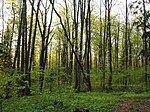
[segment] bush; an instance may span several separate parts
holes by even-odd
[[[13,96],[17,96],[18,94],[18,90],[19,92],[21,88],[25,88],[25,85],[19,85],[19,82],[27,83],[23,81],[23,76],[24,78],[25,74],[20,74],[22,73],[18,71],[11,68],[7,69],[9,68],[3,68],[3,72],[1,67],[0,72],[0,80],[1,78],[0,85],[0,97],[5,98],[9,98]]]
[[[139,94],[145,92],[145,88],[144,88],[140,86],[134,86],[130,87],[132,92]]]

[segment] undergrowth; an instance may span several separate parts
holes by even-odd
[[[88,92],[86,93],[53,93],[38,95],[33,96],[17,97],[9,99],[3,101],[3,112],[73,112],[74,109],[79,108],[85,108],[90,110],[90,112],[111,112],[112,107],[117,103],[119,99],[118,100],[117,96],[113,95],[110,93],[89,92]]]

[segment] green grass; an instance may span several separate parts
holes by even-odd
[[[109,93],[108,93],[89,92],[85,93],[62,93],[60,94],[56,93],[52,93],[41,95],[29,96],[27,97],[13,98],[3,101],[3,112],[74,112],[72,111],[76,108],[86,108],[90,110],[90,112],[111,112],[112,107],[117,103],[119,99],[115,96]]]
[[[46,94],[21,97],[17,97],[9,99],[3,101],[2,106],[3,112],[73,112],[74,109],[79,108],[83,108],[91,110],[89,111],[92,112],[111,112],[111,109],[118,103],[120,99],[124,97],[135,98],[150,98],[150,94],[148,93],[138,94],[126,92],[114,92],[110,93],[94,92],[79,93],[69,92],[62,92],[60,93],[56,92],[52,92]]]

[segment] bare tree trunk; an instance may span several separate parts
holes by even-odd
[[[129,66],[132,67],[132,45],[130,37],[130,33],[128,36],[129,48]]]
[[[67,47],[66,45],[67,49],[67,53],[66,51],[67,58],[66,67],[66,71],[68,79],[67,83],[68,82],[70,85],[72,81],[72,73],[70,71],[70,67],[69,58],[69,54],[70,56],[69,52],[71,49],[70,50],[71,46],[70,48],[69,44],[67,40],[66,41]],[[68,36],[70,40],[71,39],[71,35],[70,31],[71,33],[70,27],[70,23],[69,12],[69,8],[66,0],[65,0],[66,12],[65,10],[66,16],[66,27],[68,28],[66,28],[68,32]]]
[[[101,52],[103,52],[102,45],[102,16],[101,18],[102,14],[101,7],[102,2],[101,4],[102,1],[100,0],[100,21],[99,19],[100,23],[100,35],[99,39],[100,37],[99,46],[99,55],[98,53],[99,57],[98,55],[99,61],[99,68],[102,72],[102,60],[103,62],[102,57],[103,53]]]
[[[74,38],[73,35],[74,37],[74,27],[73,24],[71,30],[72,28],[72,38],[71,35],[69,39],[72,41],[72,47],[70,44],[69,52],[70,50],[70,55],[69,53],[70,57],[69,67],[70,75],[71,75],[70,78],[70,82],[72,82],[72,78],[73,66],[73,53],[72,48],[74,48],[74,40],[73,42]]]
[[[138,38],[139,34],[139,31],[137,27],[136,32],[136,40],[137,38],[136,43],[136,44],[139,49],[139,36]],[[134,59],[136,60],[135,64],[136,62],[135,67],[140,67],[139,60],[138,58]],[[136,54],[137,56],[137,53]]]
[[[74,31],[75,45],[75,52],[78,58],[78,21],[79,9],[79,5],[78,7],[77,2],[78,1],[74,0],[73,5],[74,3],[74,27],[75,33]],[[74,68],[75,82],[75,89],[78,91],[80,91],[80,76],[78,64],[77,60],[75,58],[74,63]]]
[[[28,60],[26,64],[26,67],[28,67],[28,70],[26,70],[28,74],[28,77],[29,87],[31,87],[31,73],[30,75],[31,69],[29,68],[30,58],[29,60],[30,56],[31,52],[30,54],[31,48],[31,41],[32,33],[33,29],[32,31],[33,26],[33,22],[34,10],[34,6],[33,8],[34,4],[34,0],[32,3],[31,15],[30,24],[29,36],[28,45],[27,59]]]
[[[88,91],[91,91],[91,86],[90,73],[90,56],[91,42],[91,4],[90,6],[91,0],[88,1],[88,6],[87,15],[86,22],[87,26],[86,24],[87,28],[86,34],[87,32],[86,36],[87,34],[87,79],[88,83],[87,81],[88,85]]]
[[[80,47],[79,52],[79,60],[81,63],[83,67],[83,58],[82,60],[83,54],[82,55],[83,49],[83,34],[84,30],[85,18],[85,14],[86,4],[86,0],[79,0],[80,10],[80,18],[81,26],[80,33],[81,31],[80,36],[80,42],[79,49]],[[81,70],[79,67],[79,76],[81,76]]]
[[[112,90],[112,50],[111,37],[111,17],[110,19],[111,7],[112,1],[110,1],[108,0],[108,36],[109,40],[108,45],[108,52],[109,50],[108,54],[109,58],[108,56],[109,68],[109,72],[110,70],[108,81],[108,89],[111,90]]]
[[[21,71],[24,72],[28,72],[23,70],[28,70],[28,67],[25,65],[29,62],[26,61],[28,61],[27,56],[27,24],[26,15],[27,11],[26,13],[27,6],[26,5],[26,0],[23,0],[23,5],[22,10],[23,16],[22,14],[23,18],[23,19],[22,23],[23,21],[22,28],[22,33],[21,31],[22,35],[22,50],[21,54],[22,52],[21,61]]]
[[[125,24],[126,24],[125,37],[125,68],[127,71],[128,67],[128,5],[127,7],[128,1],[126,0],[126,20]],[[127,76],[126,75],[124,81],[125,79],[125,83],[123,84],[125,84],[125,88],[127,88],[127,82],[128,84],[127,80]]]
[[[119,65],[118,66],[119,62],[118,64],[118,58],[119,48],[118,50],[119,45],[119,41],[120,29],[120,23],[118,21],[118,25],[117,32],[118,32],[116,37],[115,38],[115,69],[118,73],[118,69]]]
[[[50,22],[48,27],[48,31],[46,36],[46,40],[45,51],[45,60],[44,61],[46,66],[47,59],[48,55],[47,57],[48,53],[48,46],[50,43],[54,35],[52,35],[52,36],[49,41],[49,38],[51,33],[51,29],[50,31],[52,22],[53,14],[53,7],[51,10]]]
[[[16,68],[16,61],[17,63],[17,67],[19,70],[20,66],[20,51],[21,37],[21,30],[22,26],[23,16],[22,11],[21,14],[20,19],[21,17],[19,24],[18,32],[18,36],[17,45],[14,58],[13,67],[14,68]]]
[[[29,62],[27,52],[28,52],[27,47],[27,40],[28,42],[27,37],[27,1],[25,0],[23,0],[23,10],[22,8],[23,12],[22,11],[23,15],[23,22],[22,20],[23,23],[22,28],[23,26],[22,31],[22,52],[21,67],[21,71],[27,75],[23,78],[23,79],[25,83],[25,88],[23,89],[24,95],[30,95],[30,90],[28,84],[25,82],[28,81],[28,60]]]
[[[9,60],[12,60],[11,57],[12,45],[14,32],[12,31],[14,31],[15,23],[13,22],[12,29],[11,38],[10,39],[9,52]],[[14,22],[16,18],[15,19],[15,14],[14,3],[12,3],[12,7],[13,15],[13,20]]]
[[[58,70],[57,71],[58,79],[57,77],[58,85],[59,87],[60,83],[60,72],[61,62],[60,64],[61,56],[61,40],[59,36],[58,38],[58,57],[57,61],[58,65],[57,66]]]
[[[107,0],[105,0],[105,18],[104,31],[103,44],[103,68],[102,66],[103,73],[101,82],[102,88],[104,91],[105,89],[105,74],[106,60],[106,53],[107,41],[107,37],[106,39],[107,35],[106,36],[107,28],[107,24],[106,26],[107,20]]]
[[[40,92],[42,92],[43,86],[44,81],[43,83],[44,79],[44,75],[45,65],[45,48],[46,44],[45,46],[46,31],[47,15],[47,9],[44,9],[45,13],[44,12],[43,25],[43,31],[41,35],[42,39],[42,43],[41,48],[42,46],[40,54],[40,73],[41,71],[39,80],[40,86]],[[45,7],[47,7],[47,2],[46,5]]]
[[[36,35],[38,22],[38,17],[40,5],[41,0],[38,1],[38,2],[36,14],[35,24],[34,29],[32,42],[31,53],[30,60],[29,71],[31,71],[31,69],[33,61],[34,56],[35,44]],[[34,5],[30,4],[32,5],[32,8],[34,8]]]
[[[148,84],[149,86],[148,79],[147,67],[148,63],[148,57],[146,54],[145,57],[144,61],[145,67],[145,87],[147,92],[148,88]],[[144,19],[143,23],[144,23],[143,35],[146,33],[146,17],[147,19],[146,14],[145,1],[146,0],[143,0],[143,4],[144,14]],[[147,50],[147,45],[146,34],[145,37],[143,37],[144,46],[143,47],[145,48],[143,48],[146,52]]]
[[[125,69],[127,69],[128,65],[128,13],[127,0],[126,1],[126,25],[125,38]]]
[[[4,25],[4,3],[5,5],[4,0],[2,0],[2,37],[1,41],[3,44],[4,40],[4,28],[5,30]]]

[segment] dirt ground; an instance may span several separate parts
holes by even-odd
[[[121,101],[118,105],[114,107],[112,112],[150,112],[150,98],[148,99],[139,99],[141,98],[137,99],[136,99],[125,98],[121,99]]]

